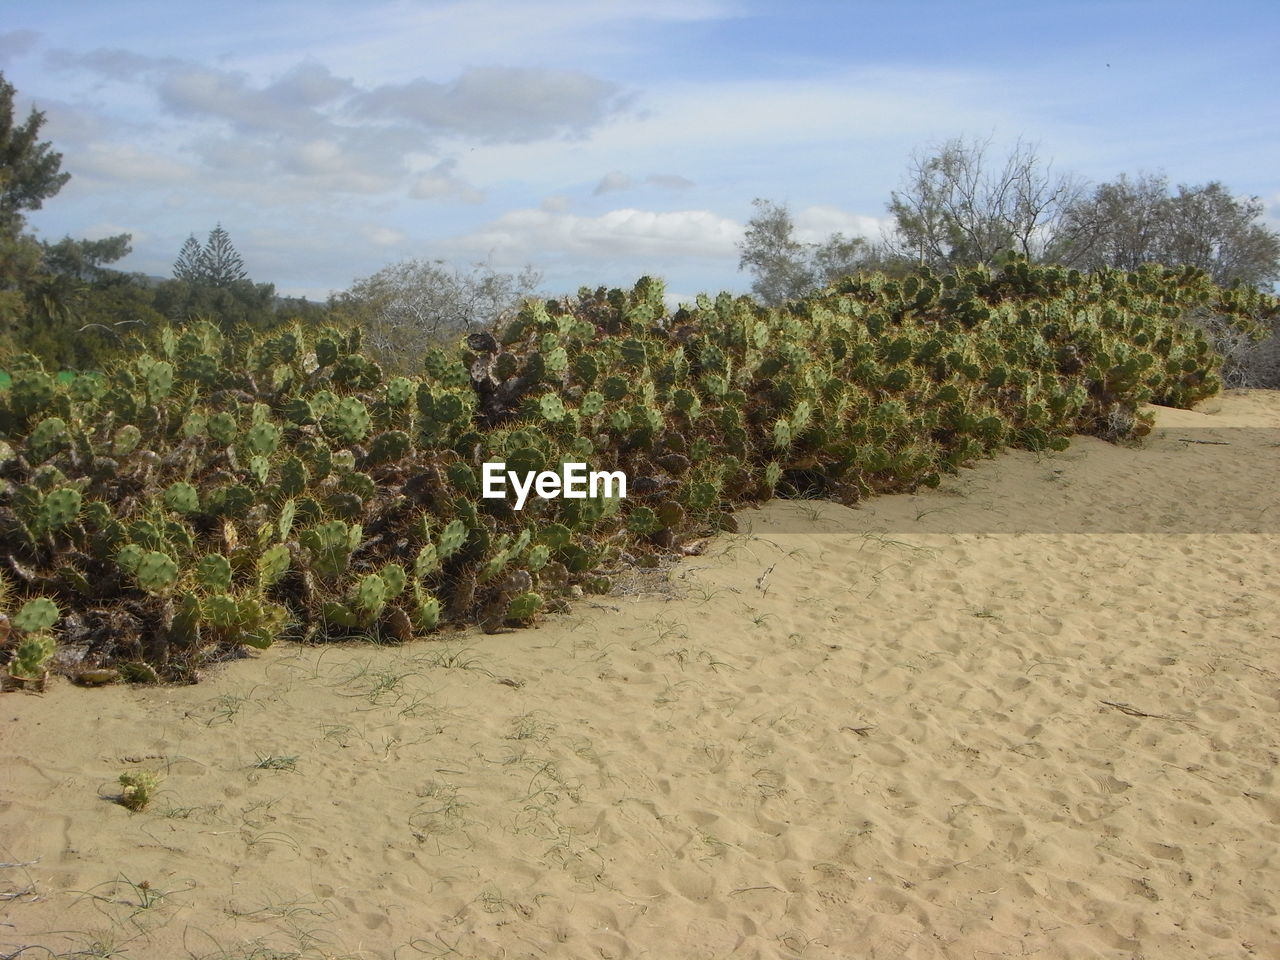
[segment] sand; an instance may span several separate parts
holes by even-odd
[[[335,957],[368,958],[1206,958],[1280,957],[1280,497],[1280,393],[1235,391],[1196,412],[1158,410],[1158,430],[1142,450],[1078,438],[1064,454],[1007,453],[920,495],[883,498],[856,509],[800,500],[742,512],[742,532],[720,536],[631,595],[591,598],[529,630],[495,635],[459,633],[398,648],[281,646],[213,670],[197,687],[79,689],[59,680],[45,693],[0,696],[0,957],[236,958]],[[117,804],[119,773],[142,768],[163,777],[154,801],[137,814]]]

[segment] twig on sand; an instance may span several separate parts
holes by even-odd
[[[1179,442],[1195,444],[1210,445],[1230,445],[1230,443],[1226,441],[1202,440],[1186,438],[1176,438]]]
[[[767,581],[769,576],[776,566],[776,563],[769,566],[756,581],[756,588],[762,591],[762,594],[767,594],[768,588]]]
[[[875,725],[868,725],[859,727],[843,726],[839,729],[850,731],[861,737],[865,738],[869,736],[870,732],[876,728]]]
[[[1142,718],[1153,718],[1176,722],[1192,723],[1188,718],[1149,713],[1138,709],[1127,703],[1100,700],[1101,703],[1119,710],[1127,715]]]
[[[734,890],[730,891],[730,895],[734,895],[747,892],[755,891],[770,890],[778,892],[785,892],[782,888],[772,885],[757,886],[738,888]]]

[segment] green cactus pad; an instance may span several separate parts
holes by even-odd
[[[34,633],[52,628],[57,622],[60,616],[60,611],[56,603],[49,598],[39,597],[26,602],[12,618],[12,625],[25,633]]]
[[[264,589],[271,587],[280,581],[289,570],[291,563],[291,556],[288,546],[284,544],[276,544],[267,548],[257,559],[256,566],[259,585]]]
[[[166,488],[161,498],[167,508],[181,514],[190,514],[199,512],[201,505],[198,491],[195,486],[184,481],[177,481]]]
[[[61,488],[52,491],[45,497],[40,509],[41,527],[47,531],[59,530],[75,522],[80,511],[82,502],[82,494],[74,488]]]
[[[467,540],[468,532],[466,525],[460,520],[453,520],[442,530],[436,549],[438,557],[442,562],[460,550]]]
[[[161,593],[173,586],[177,578],[178,566],[175,560],[167,554],[159,551],[151,551],[144,554],[138,561],[133,570],[134,577],[140,587],[149,593]]]
[[[201,558],[196,567],[195,576],[196,582],[205,589],[212,592],[225,592],[230,588],[232,577],[232,568],[230,562],[225,556],[216,553],[207,555]]]
[[[531,622],[538,612],[542,610],[545,604],[544,599],[536,592],[525,592],[512,597],[508,604],[506,616],[507,620],[519,623],[526,623]]]

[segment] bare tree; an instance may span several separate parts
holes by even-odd
[[[935,268],[991,262],[1010,249],[1038,261],[1056,246],[1063,211],[1078,199],[1082,188],[1074,176],[1053,174],[1051,165],[1041,160],[1034,146],[1019,140],[1000,167],[993,169],[988,160],[989,141],[952,139],[940,145],[932,154],[915,154],[902,191],[893,191],[888,208],[897,226],[894,244],[899,254]]]
[[[1082,268],[1109,266],[1132,270],[1145,263],[1194,266],[1205,271],[1217,283],[1226,286],[1236,283],[1261,288],[1280,278],[1280,236],[1258,222],[1264,209],[1260,199],[1235,197],[1222,183],[1215,181],[1196,186],[1181,185],[1171,192],[1167,176],[1143,174],[1132,180],[1124,175],[1109,183],[1101,184],[1066,208],[1056,257],[1062,262]]]
[[[740,249],[739,270],[749,270],[754,276],[752,290],[766,305],[777,305],[803,296],[828,285],[841,277],[869,268],[877,253],[864,238],[835,233],[820,243],[803,243],[794,238],[794,223],[786,205],[758,198],[754,202],[758,212],[749,222]]]
[[[422,351],[463,334],[497,323],[513,314],[541,282],[541,274],[527,266],[517,274],[496,271],[488,264],[480,263],[463,270],[440,260],[410,260],[388,266],[369,277],[356,280],[349,290],[331,299],[331,305],[338,313],[366,327],[365,344],[378,353],[385,366],[416,371]]]

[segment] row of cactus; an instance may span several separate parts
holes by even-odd
[[[201,663],[239,646],[263,647],[283,636],[312,641],[366,635],[397,642],[454,623],[526,625],[579,589],[601,591],[623,558],[670,551],[691,534],[732,525],[732,507],[778,494],[817,493],[843,501],[938,483],[942,475],[1006,445],[1059,449],[1078,431],[1122,439],[1147,429],[1138,406],[1149,401],[1186,406],[1218,390],[1218,359],[1186,314],[1211,310],[1246,327],[1278,309],[1274,298],[1216,287],[1194,271],[1079,273],[1012,261],[999,270],[966,270],[947,276],[857,277],[779,310],[725,294],[667,312],[661,282],[645,277],[631,290],[581,290],[575,299],[531,302],[503,329],[470,335],[458,349],[429,351],[420,377],[388,377],[361,353],[359,331],[293,329],[267,337],[229,337],[208,323],[163,330],[137,342],[132,359],[111,370],[60,382],[30,357],[13,358],[13,386],[0,394],[0,536],[17,592],[62,610],[61,641],[81,648],[81,661],[143,664],[134,674],[189,679]],[[628,498],[532,499],[523,507],[481,496],[482,465],[492,460],[519,472],[552,470],[572,461],[628,477]]]

